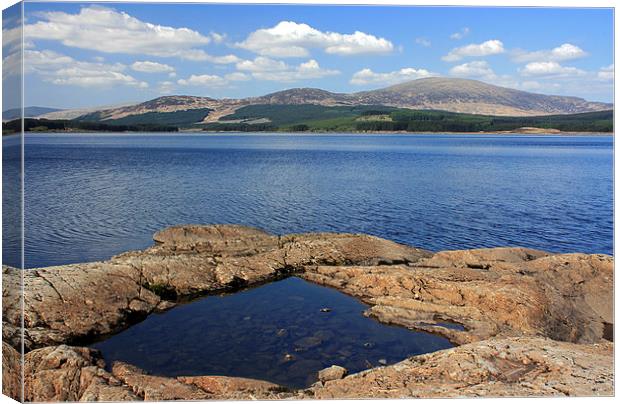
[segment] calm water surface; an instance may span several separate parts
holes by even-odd
[[[185,223],[235,223],[256,226],[275,233],[318,231],[363,232],[432,250],[518,245],[560,252],[612,253],[612,188],[613,138],[609,136],[459,136],[439,135],[417,136],[389,135],[367,136],[341,135],[318,136],[296,135],[215,135],[39,134],[26,136],[25,184],[26,204],[26,267],[33,267],[105,259],[120,252],[149,246],[153,232],[170,225]],[[18,263],[16,243],[8,230],[3,250],[4,263]],[[18,172],[17,160],[7,159],[3,181]]]
[[[301,388],[316,382],[317,371],[334,364],[343,366],[353,373],[384,364],[391,364],[411,356],[448,348],[452,346],[445,338],[379,323],[362,315],[366,307],[355,299],[334,290],[309,283],[296,277],[283,280],[231,295],[207,297],[189,304],[177,307],[165,313],[152,315],[144,321],[102,342],[92,345],[101,350],[108,366],[115,360],[125,361],[157,375],[171,376],[192,375],[222,375],[253,378],[271,381],[288,387]],[[321,308],[330,308],[331,312],[321,312]]]

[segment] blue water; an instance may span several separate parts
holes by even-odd
[[[412,356],[452,347],[448,340],[442,337],[383,324],[361,315],[367,307],[353,298],[331,289],[312,284],[297,278],[290,278],[256,288],[223,296],[210,296],[160,314],[151,315],[144,321],[104,341],[92,345],[101,351],[108,366],[117,359],[137,366],[152,374],[165,376],[222,375],[268,380],[288,387],[303,388],[315,382],[318,371],[332,365],[343,366],[353,373],[384,364],[391,364]],[[329,307],[329,313],[320,311]]]
[[[612,197],[613,138],[609,136],[541,136],[363,135],[183,135],[39,134],[26,136],[25,181],[26,267],[33,267],[105,259],[119,252],[147,247],[155,230],[181,223],[237,223],[256,226],[275,233],[326,231],[367,233],[432,250],[518,245],[558,252],[612,253],[613,204]],[[18,263],[18,250],[9,238],[4,244],[3,259],[6,264]],[[16,170],[5,169],[3,181]]]

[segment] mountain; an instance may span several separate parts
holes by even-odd
[[[35,118],[48,113],[59,111],[61,111],[60,109],[34,106],[29,107],[24,107],[24,118]],[[15,108],[13,109],[9,109],[2,112],[2,120],[5,121],[13,120],[21,117],[21,108]]]
[[[357,93],[353,94],[358,104],[380,104],[415,109],[430,109],[475,114],[509,116],[528,116],[558,114],[567,114],[598,111],[612,109],[612,104],[589,102],[581,98],[562,96],[553,96],[527,92],[493,85],[474,80],[464,79],[434,77],[416,80],[377,90]]]
[[[261,96],[241,99],[217,99],[206,97],[176,95],[160,97],[146,102],[119,107],[94,109],[81,115],[78,119],[113,123],[122,119],[122,123],[137,122],[145,122],[153,118],[153,114],[167,114],[157,122],[168,123],[212,123],[221,122],[222,118],[233,115],[242,108],[253,105],[318,105],[328,107],[382,106],[420,110],[434,110],[482,115],[507,116],[534,116],[571,114],[609,110],[613,108],[612,104],[585,101],[583,98],[538,94],[497,86],[474,80],[436,77],[416,80],[376,90],[359,92],[349,94],[332,92],[314,88],[294,88]],[[42,116],[46,118],[59,118],[53,113]],[[183,111],[193,111],[197,113],[178,115]],[[71,115],[71,111],[63,111],[65,116]]]

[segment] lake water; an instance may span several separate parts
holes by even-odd
[[[25,184],[26,268],[105,259],[123,251],[148,247],[154,232],[167,226],[185,223],[236,223],[255,226],[277,234],[313,231],[355,232],[367,233],[432,250],[517,245],[559,252],[612,253],[613,138],[609,136],[572,136],[334,135],[227,135],[26,134]],[[5,226],[4,264],[19,264],[17,242]],[[6,159],[3,180],[7,182],[18,172],[18,159]],[[12,155],[10,142],[3,142],[5,155]],[[17,217],[8,210],[4,217]]]
[[[451,347],[449,341],[442,337],[383,324],[361,315],[367,307],[356,300],[335,290],[311,284],[296,277],[283,280],[229,295],[207,297],[160,314],[153,314],[144,321],[102,342],[92,345],[101,351],[108,365],[117,360],[128,362],[156,375],[172,376],[193,375],[221,375],[253,378],[271,381],[292,388],[306,387],[315,382],[318,371],[335,364],[343,366],[353,373],[384,364],[392,364],[408,357]],[[326,307],[332,311],[322,312]]]

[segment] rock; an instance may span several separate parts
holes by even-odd
[[[180,400],[202,400],[210,398],[210,394],[194,385],[184,383],[174,378],[148,375],[140,369],[134,366],[121,362],[116,362],[112,364],[112,374],[126,385],[129,386],[136,395],[147,401]]]
[[[344,378],[347,373],[347,369],[343,367],[335,365],[329,367],[322,370],[318,372],[318,380],[324,383],[328,381],[338,380]]]
[[[509,395],[604,395],[613,392],[611,355],[613,334],[613,258],[607,255],[553,254],[522,248],[495,248],[432,253],[371,236],[321,233],[277,236],[250,227],[219,225],[215,226],[177,226],[155,233],[156,245],[141,251],[126,252],[107,261],[24,270],[24,295],[25,399],[31,401],[173,399],[217,399],[217,394],[199,387],[215,383],[214,379],[165,378],[149,375],[127,364],[115,364],[112,373],[106,372],[98,352],[81,346],[107,334],[117,332],[141,320],[152,312],[169,309],[177,298],[235,290],[293,274],[321,285],[333,287],[368,304],[365,314],[382,322],[442,334],[460,347],[423,356],[346,377],[306,391],[288,394],[310,395],[317,398]],[[14,348],[21,348],[20,270],[3,266],[3,352],[7,351],[3,390],[15,397],[19,374],[19,356]],[[282,397],[283,392],[256,387],[251,393],[227,392],[223,397]],[[291,371],[311,373],[322,366],[319,362],[300,359],[291,364]],[[317,334],[296,341],[295,351],[316,347],[325,339]],[[438,319],[449,319],[461,327],[436,327]],[[217,379],[221,386],[241,386],[236,380]]]
[[[37,349],[26,354],[24,372],[25,376],[24,395],[26,401],[42,402],[57,401],[78,401],[82,400],[95,401],[133,401],[141,399],[127,387],[103,369],[104,363],[97,351],[87,348],[71,347],[64,345]]]
[[[17,401],[22,402],[21,397],[21,355],[10,345],[2,341],[2,394],[3,394]]]
[[[112,365],[112,375],[104,369],[104,363],[97,350],[62,345],[37,349],[25,355],[25,400],[38,402],[69,401],[142,401],[183,400],[230,399],[238,400],[287,398],[293,395],[284,388],[268,382],[249,379],[218,376],[184,377],[175,378],[152,376],[133,366],[118,361]],[[11,366],[3,366],[3,381],[5,389],[19,387],[15,377],[5,378],[19,366],[19,357],[13,348],[6,345],[3,352],[3,359],[11,361]],[[15,398],[19,390],[10,391]]]
[[[304,349],[308,349],[313,348],[322,344],[322,339],[318,337],[312,336],[308,336],[310,337],[305,337],[296,341],[295,341],[294,345],[297,347]]]
[[[220,400],[255,400],[259,399],[263,400],[284,399],[293,396],[287,390],[281,386],[269,382],[258,380],[243,378],[216,376],[200,376],[196,377],[179,377],[178,380],[187,384],[192,384],[196,386]]]
[[[176,303],[171,301],[166,300],[162,300],[156,307],[155,310],[158,312],[163,312],[168,310],[176,306]]]
[[[517,396],[613,396],[613,344],[608,342],[596,344],[578,344],[555,341],[543,338],[517,337],[504,339],[495,338],[407,359],[393,365],[372,369],[321,385],[317,384],[307,390],[314,399],[371,398],[404,398],[471,397],[481,396],[494,397]],[[493,354],[498,351],[507,353],[503,360]],[[580,365],[569,366],[573,362]],[[536,354],[545,351],[544,355]]]

